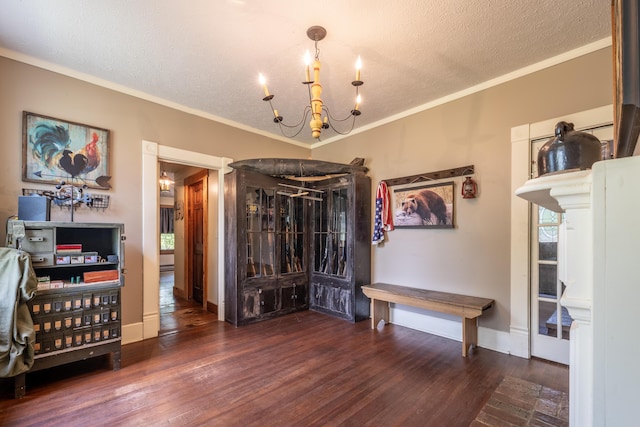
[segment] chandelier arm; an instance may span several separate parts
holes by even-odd
[[[327,106],[323,106],[323,109],[326,113],[329,118],[329,121],[340,122],[344,122],[352,118],[355,118],[355,115],[353,113],[349,113],[349,115],[342,119],[337,119],[331,114],[329,109]]]
[[[351,127],[346,131],[340,131],[334,127],[330,120],[329,122],[329,125],[333,131],[341,135],[347,135],[354,129],[356,116],[354,115],[352,116],[352,120]],[[348,119],[349,118],[343,120],[343,121]]]
[[[280,125],[285,127],[288,128],[297,128],[305,123],[307,118],[310,111],[310,107],[309,106],[305,106],[305,108],[303,112],[303,116],[302,118],[297,124],[293,125],[288,125],[286,124],[282,121],[279,122]]]
[[[295,126],[287,125],[281,122],[282,121],[278,122],[280,130],[283,136],[289,138],[293,138],[299,135],[304,128],[304,125],[308,116],[310,110],[308,106],[305,109],[305,113],[301,121]],[[285,132],[284,128],[293,129],[297,128],[296,132],[290,135]]]

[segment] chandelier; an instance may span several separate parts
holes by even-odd
[[[359,56],[356,63],[356,79],[350,83],[355,87],[355,106],[345,118],[337,119],[332,115],[329,107],[322,102],[322,86],[320,82],[320,67],[318,42],[326,37],[327,32],[322,26],[312,26],[307,31],[307,36],[315,43],[315,56],[313,64],[308,50],[305,56],[305,80],[302,84],[308,86],[309,104],[305,106],[302,119],[295,125],[285,124],[282,117],[272,103],[274,95],[269,93],[266,84],[266,79],[260,72],[259,81],[264,91],[263,101],[269,102],[274,117],[273,120],[279,127],[282,134],[287,137],[293,138],[301,132],[308,117],[311,116],[309,124],[313,138],[319,139],[323,129],[331,129],[337,133],[343,135],[350,133],[354,127],[356,117],[362,113],[359,109],[361,101],[358,88],[364,83],[360,79],[361,61]],[[346,130],[340,130],[333,125],[351,121],[350,127]],[[313,69],[313,80],[311,73]]]

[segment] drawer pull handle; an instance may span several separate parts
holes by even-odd
[[[43,242],[44,240],[45,239],[41,236],[32,236],[28,238],[28,241],[33,242]]]
[[[43,257],[36,257],[32,256],[31,258],[32,262],[44,262],[45,260],[45,258]]]

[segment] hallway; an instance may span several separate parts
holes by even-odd
[[[207,325],[218,322],[217,315],[206,311],[196,302],[192,300],[187,300],[173,295],[174,277],[174,271],[160,271],[160,325],[159,336],[175,333],[199,326]]]

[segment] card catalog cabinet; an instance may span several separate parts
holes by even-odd
[[[11,245],[30,253],[33,267],[39,282],[36,296],[28,302],[36,333],[34,347],[35,353],[34,364],[30,372],[110,353],[114,371],[120,368],[121,334],[121,288],[124,284],[124,226],[120,224],[108,224],[10,221],[8,237]],[[15,397],[23,397],[25,379],[23,374],[15,378]],[[24,237],[18,237],[24,223]]]
[[[247,170],[234,170],[225,176],[225,231],[228,250],[225,259],[225,320],[237,326],[310,308],[353,321],[368,318],[370,305],[358,287],[370,282],[370,179],[363,174],[355,174],[318,182],[304,184],[310,191],[291,190],[291,186],[301,187],[302,182],[278,178]],[[318,200],[296,196],[304,192]]]

